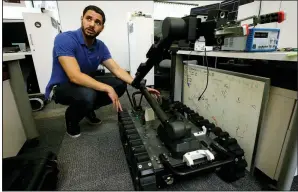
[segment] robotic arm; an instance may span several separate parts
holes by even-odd
[[[152,108],[159,119],[168,136],[170,140],[175,140],[183,137],[190,134],[190,130],[187,126],[180,122],[174,121],[169,123],[169,118],[161,108],[157,102],[150,94],[146,88],[143,79],[152,68],[155,65],[159,64],[162,60],[162,56],[164,52],[168,50],[173,42],[179,40],[195,41],[199,36],[204,36],[207,44],[212,45],[216,42],[214,38],[214,30],[218,21],[219,11],[217,16],[214,17],[218,19],[211,18],[207,21],[203,22],[195,16],[189,16],[182,18],[173,18],[169,17],[164,20],[162,26],[162,34],[163,38],[156,44],[152,45],[148,52],[146,56],[148,58],[146,62],[141,64],[138,68],[136,73],[135,78],[132,83],[132,86],[140,90]],[[220,19],[221,23],[223,19],[227,19],[227,13],[225,17]],[[205,30],[198,30],[199,28]]]
[[[186,28],[186,24],[183,19],[177,18],[167,18],[163,21],[162,30],[163,37],[157,44],[153,44],[145,56],[149,59],[146,62],[141,64],[138,68],[135,77],[134,81],[132,82],[132,86],[139,89],[141,85],[141,82],[143,79],[152,68],[154,65],[159,64],[162,60],[162,56],[164,51],[167,51],[170,47],[173,41],[177,40],[182,39],[185,37]]]
[[[153,44],[149,50],[146,56],[148,58],[146,62],[141,64],[138,68],[136,73],[135,78],[132,83],[132,86],[140,90],[145,97],[148,102],[153,109],[165,129],[167,129],[170,138],[174,139],[178,137],[183,135],[184,127],[179,126],[179,127],[171,125],[167,116],[163,110],[162,110],[157,102],[150,94],[146,88],[143,79],[152,68],[155,65],[161,63],[162,59],[163,52],[168,50],[173,42],[173,41],[183,39],[186,37],[187,28],[186,27],[186,23],[183,19],[179,18],[166,18],[163,22],[162,31],[163,37],[157,44]],[[183,132],[180,135],[179,132]],[[181,131],[178,130],[181,129]]]
[[[173,41],[180,40],[186,40],[195,42],[198,37],[203,36],[205,37],[206,44],[211,46],[216,44],[215,35],[214,30],[218,27],[222,25],[227,22],[227,18],[228,12],[220,10],[214,10],[209,13],[207,21],[201,23],[201,19],[196,17],[195,15],[187,16],[182,18],[178,18],[168,17],[164,19],[162,26],[162,34],[163,38],[156,44],[153,44],[149,50],[146,56],[148,59],[146,62],[141,64],[138,68],[134,81],[132,82],[132,86],[138,89],[142,88],[141,87],[141,83],[143,79],[152,68],[155,65],[159,64],[162,60],[163,52],[169,49]],[[205,30],[198,30],[203,29]]]
[[[206,46],[217,46],[223,43],[222,39],[224,35],[228,35],[235,34],[235,31],[243,31],[242,26],[240,26],[240,22],[228,22],[228,11],[222,10],[213,10],[209,11],[207,20],[201,23],[201,19],[194,15],[187,16],[182,18],[173,18],[169,17],[164,20],[162,26],[162,34],[163,38],[156,44],[153,44],[147,53],[146,57],[148,58],[146,62],[141,64],[138,68],[135,77],[132,83],[132,86],[140,90],[158,117],[166,131],[169,139],[175,140],[187,135],[186,131],[190,131],[187,126],[178,122],[169,122],[169,119],[165,113],[160,107],[156,100],[152,98],[152,97],[146,88],[143,79],[153,67],[161,62],[163,53],[169,49],[174,40],[186,40],[190,42],[195,42],[200,36],[204,36]],[[283,12],[278,12],[259,16],[261,17],[254,17],[254,25],[261,23],[280,22],[284,20],[284,16]]]

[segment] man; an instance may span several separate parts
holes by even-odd
[[[104,24],[106,19],[104,13],[100,8],[91,5],[86,7],[81,18],[81,28],[75,31],[70,31],[62,33],[56,36],[54,43],[53,54],[53,65],[51,78],[46,89],[46,98],[53,99],[58,103],[65,105],[69,105],[65,113],[65,117],[67,132],[70,136],[75,137],[80,136],[80,131],[79,122],[85,117],[92,124],[98,124],[102,121],[96,117],[94,110],[106,105],[113,103],[113,105],[117,111],[123,111],[119,99],[124,93],[126,89],[126,84],[131,84],[134,79],[113,60],[109,51],[105,44],[96,38],[104,28]],[[118,78],[104,78],[100,79],[92,76],[101,63]],[[159,96],[160,93],[156,89],[148,88],[148,91]]]

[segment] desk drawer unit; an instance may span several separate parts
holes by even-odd
[[[293,134],[292,131],[292,123],[294,115],[293,114],[295,107],[297,107],[297,92],[272,86],[270,92],[269,99],[259,139],[259,143],[257,151],[256,162],[256,167],[269,177],[274,180],[278,180],[283,159],[285,150],[287,145],[289,134]]]

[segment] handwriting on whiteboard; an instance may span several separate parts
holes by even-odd
[[[209,71],[209,81],[207,89],[198,102],[199,97],[205,89],[207,81],[206,77],[207,73],[207,70],[194,66],[185,66],[184,72],[187,77],[184,78],[187,84],[188,89],[187,93],[189,94],[184,103],[198,112],[210,121],[214,122],[217,126],[221,126],[222,129],[234,129],[234,136],[238,138],[244,138],[252,124],[250,121],[238,121],[238,116],[245,116],[243,119],[248,115],[257,115],[253,112],[259,110],[259,106],[260,102],[254,101],[260,82],[245,78],[213,71]]]

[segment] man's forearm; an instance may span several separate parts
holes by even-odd
[[[118,78],[122,80],[128,84],[131,85],[131,84],[133,80],[132,76],[126,71],[123,69],[119,68],[115,74]]]
[[[71,79],[71,83],[72,82],[79,85],[94,89],[95,90],[99,91],[108,92],[108,91],[111,87],[111,86],[100,82],[87,75],[83,73],[80,73],[75,76],[75,77]]]

